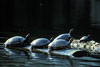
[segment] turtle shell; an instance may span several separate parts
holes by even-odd
[[[48,45],[48,48],[57,49],[62,49],[68,47],[68,46],[70,42],[67,41],[62,39],[57,39],[59,40],[55,40]]]
[[[51,41],[46,38],[39,38],[37,39],[36,39],[31,42],[31,46],[34,47],[38,47],[39,48],[40,47],[47,46],[50,42]]]
[[[54,40],[60,39],[64,39],[65,40],[69,38],[70,37],[71,37],[69,33],[64,33],[66,34],[61,34],[57,36]]]
[[[15,36],[10,38],[4,43],[5,47],[15,47],[20,46],[18,47],[22,46],[19,44],[24,43],[22,42],[26,39],[23,37],[19,36]]]
[[[84,40],[88,38],[88,36],[84,36],[79,40]]]
[[[87,38],[91,35],[86,35],[88,36],[84,36],[80,38],[80,40],[84,40],[89,39]]]

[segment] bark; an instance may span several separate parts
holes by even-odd
[[[80,42],[80,40],[74,39],[70,45],[71,48],[76,48],[80,49],[85,50],[93,54],[99,54],[100,52],[100,43],[97,42],[93,40],[86,42]]]

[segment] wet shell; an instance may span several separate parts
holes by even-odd
[[[35,47],[39,47],[46,46],[50,43],[50,42],[51,41],[46,38],[39,38],[37,39],[36,39],[31,42],[31,46]]]
[[[82,36],[84,37],[80,38],[80,41],[83,40],[89,39],[88,38],[90,35],[86,36]]]
[[[15,36],[10,38],[4,43],[5,47],[9,47],[8,46],[10,47],[15,46],[20,46],[21,42],[22,44],[25,39],[24,37],[19,36]]]
[[[71,38],[71,33],[73,30],[74,29],[70,29],[69,33],[66,33],[58,35],[54,40],[60,39],[64,39],[65,40],[69,38],[70,36]]]
[[[56,49],[65,48],[68,46],[69,42],[65,40],[61,39],[57,39],[59,40],[56,40],[52,42],[48,45],[48,48]]]
[[[54,40],[61,39],[65,39],[65,40],[69,38],[70,37],[71,37],[69,33],[64,33],[66,34],[61,34],[54,39]]]

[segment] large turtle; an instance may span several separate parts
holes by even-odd
[[[37,39],[36,39],[31,42],[31,46],[32,48],[30,49],[39,48],[43,48],[47,47],[50,42],[51,41],[46,38],[39,38]]]
[[[29,38],[30,34],[27,34],[26,37],[19,36],[15,36],[10,38],[4,43],[5,47],[24,47],[30,44],[28,40],[29,40]]]
[[[58,39],[51,42],[48,46],[48,53],[50,54],[52,50],[59,50],[69,48],[69,44],[72,42],[73,38],[72,38],[68,41],[67,41],[63,39]]]
[[[66,33],[58,35],[54,40],[61,39],[65,39],[65,40],[70,38],[71,36],[71,32],[72,34],[73,29],[70,29],[69,33]]]

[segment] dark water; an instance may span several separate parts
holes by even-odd
[[[61,56],[49,56],[46,54],[40,53],[36,53],[32,52],[34,53],[29,53],[29,54],[28,56],[25,52],[19,51],[16,52],[14,51],[9,52],[5,50],[3,44],[0,44],[0,67],[100,67],[100,60],[99,58],[85,57],[79,57],[81,58],[74,57],[76,58]],[[80,38],[81,36],[86,35],[92,33],[91,36],[92,34],[91,38],[97,40],[95,41],[99,41],[99,37],[96,35],[99,35],[99,33],[92,31],[87,31],[84,33],[83,33],[84,31],[82,31],[79,33],[76,32],[78,31],[74,32],[74,36],[72,33],[72,36],[76,38]],[[0,42],[3,41],[2,43],[6,40],[0,40]],[[55,36],[59,34],[60,34],[60,32],[55,35],[52,36]],[[51,35],[50,34],[48,38],[51,37],[52,33]],[[44,38],[46,35],[43,35]],[[37,39],[39,37],[38,35]],[[63,31],[62,33],[64,33]]]
[[[49,56],[46,54],[40,53],[36,53],[32,52],[34,53],[29,53],[29,55],[26,55],[24,52],[20,51],[15,51],[17,52],[13,51],[6,51],[2,45],[0,47],[0,67],[99,67],[100,65],[100,59],[90,57],[86,57],[74,58],[62,56]]]

